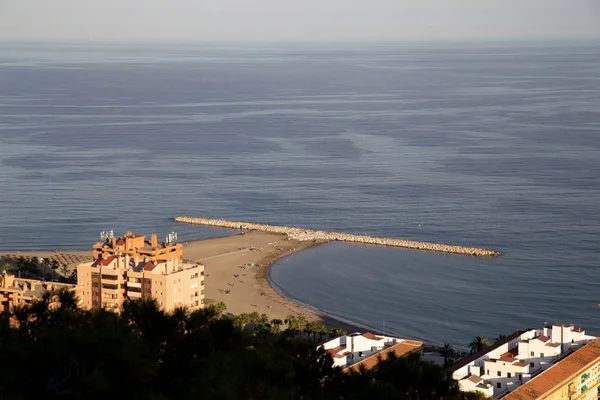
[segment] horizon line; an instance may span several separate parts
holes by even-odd
[[[248,44],[413,44],[446,43],[522,43],[557,42],[561,43],[570,42],[596,41],[600,42],[600,35],[593,35],[587,36],[580,35],[576,36],[557,36],[553,37],[539,36],[514,37],[452,38],[419,38],[383,39],[366,38],[362,39],[283,39],[278,40],[260,39],[231,39],[217,40],[176,38],[131,38],[125,39],[103,38],[0,38],[0,43],[7,44],[189,44],[207,45]]]

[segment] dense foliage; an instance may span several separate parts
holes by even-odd
[[[333,366],[332,358],[304,336],[295,319],[285,320],[289,327],[278,334],[269,329],[243,330],[244,320],[220,315],[224,310],[222,304],[214,305],[192,312],[182,308],[168,314],[161,311],[154,300],[139,300],[126,302],[122,314],[101,310],[80,310],[72,292],[62,290],[45,294],[43,299],[30,305],[15,307],[11,313],[4,313],[0,321],[0,399],[97,399],[408,399],[467,398],[458,392],[456,382],[440,367],[422,360],[419,353],[402,358],[393,357],[381,362],[377,370],[346,373]],[[278,332],[285,321],[275,320],[270,324]],[[316,329],[311,332],[312,338],[323,333]]]

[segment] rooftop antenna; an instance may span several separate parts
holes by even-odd
[[[172,232],[167,235],[166,238],[166,243],[172,243],[176,241],[177,241],[178,237],[177,233],[172,231]]]
[[[114,236],[113,230],[109,230],[111,231],[102,231],[100,232],[100,236],[101,240],[108,240],[113,238]]]

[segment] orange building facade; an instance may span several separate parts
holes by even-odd
[[[122,237],[108,239],[93,246],[93,262],[81,264],[77,267],[77,281],[82,306],[86,308],[104,308],[118,311],[125,300],[140,298],[155,298],[162,309],[168,312],[177,307],[186,306],[193,310],[202,308],[204,304],[204,266],[200,264],[183,263],[181,243],[158,242],[154,233],[149,241],[145,241],[145,237],[128,232]]]
[[[30,304],[36,300],[41,299],[44,292],[56,290],[62,288],[66,288],[70,290],[74,290],[76,285],[54,282],[49,282],[31,279],[20,278],[14,275],[6,273],[0,274],[0,312],[9,311],[14,305],[25,304]]]

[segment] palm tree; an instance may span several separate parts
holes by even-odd
[[[44,271],[44,275],[46,275],[50,266],[50,259],[48,257],[44,257],[41,261],[41,262],[45,269]]]
[[[318,335],[319,333],[320,341],[323,341],[323,336],[327,335],[328,334],[328,330],[326,326],[322,324],[319,324],[317,331]]]
[[[227,310],[226,304],[222,301],[211,305],[212,308],[213,306],[216,312],[219,317]]]
[[[257,314],[259,313],[255,311],[249,314],[250,322],[257,324],[260,319],[260,314]]]
[[[300,329],[300,326],[297,317],[293,315],[288,315],[286,319],[285,318],[285,323],[288,325],[287,330],[293,334],[295,335]]]
[[[7,273],[13,270],[13,266],[11,264],[7,263],[6,263],[1,266],[2,272],[6,272]]]
[[[61,267],[61,271],[63,276],[66,278],[68,273],[68,265],[64,263],[63,263]]]
[[[305,330],[306,325],[308,321],[307,321],[306,317],[302,314],[299,314],[296,318],[298,325],[298,330]]]
[[[190,315],[189,310],[186,306],[176,307],[176,308],[172,310],[169,316],[172,322],[176,328],[179,334],[184,335],[186,330],[186,325],[188,325]]]
[[[271,332],[274,334],[279,334],[281,331],[281,326],[283,323],[284,322],[280,319],[275,319],[271,320]]]
[[[54,271],[53,276],[54,276],[53,280],[56,280],[56,271],[59,267],[59,263],[56,259],[52,259],[51,263],[50,264],[52,270]]]
[[[439,353],[444,359],[444,367],[446,367],[450,365],[454,362],[454,358],[455,354],[456,353],[451,344],[445,342],[443,347],[439,349]]]
[[[471,354],[477,353],[477,352],[481,351],[490,345],[489,341],[486,337],[480,336],[478,336],[468,344],[471,351]]]
[[[505,340],[506,339],[506,335],[502,334],[499,334],[501,335],[497,335],[499,336],[495,338],[494,343],[499,343]]]
[[[341,329],[337,328],[332,328],[329,333],[330,337],[336,337],[343,336],[347,334],[347,332]]]

